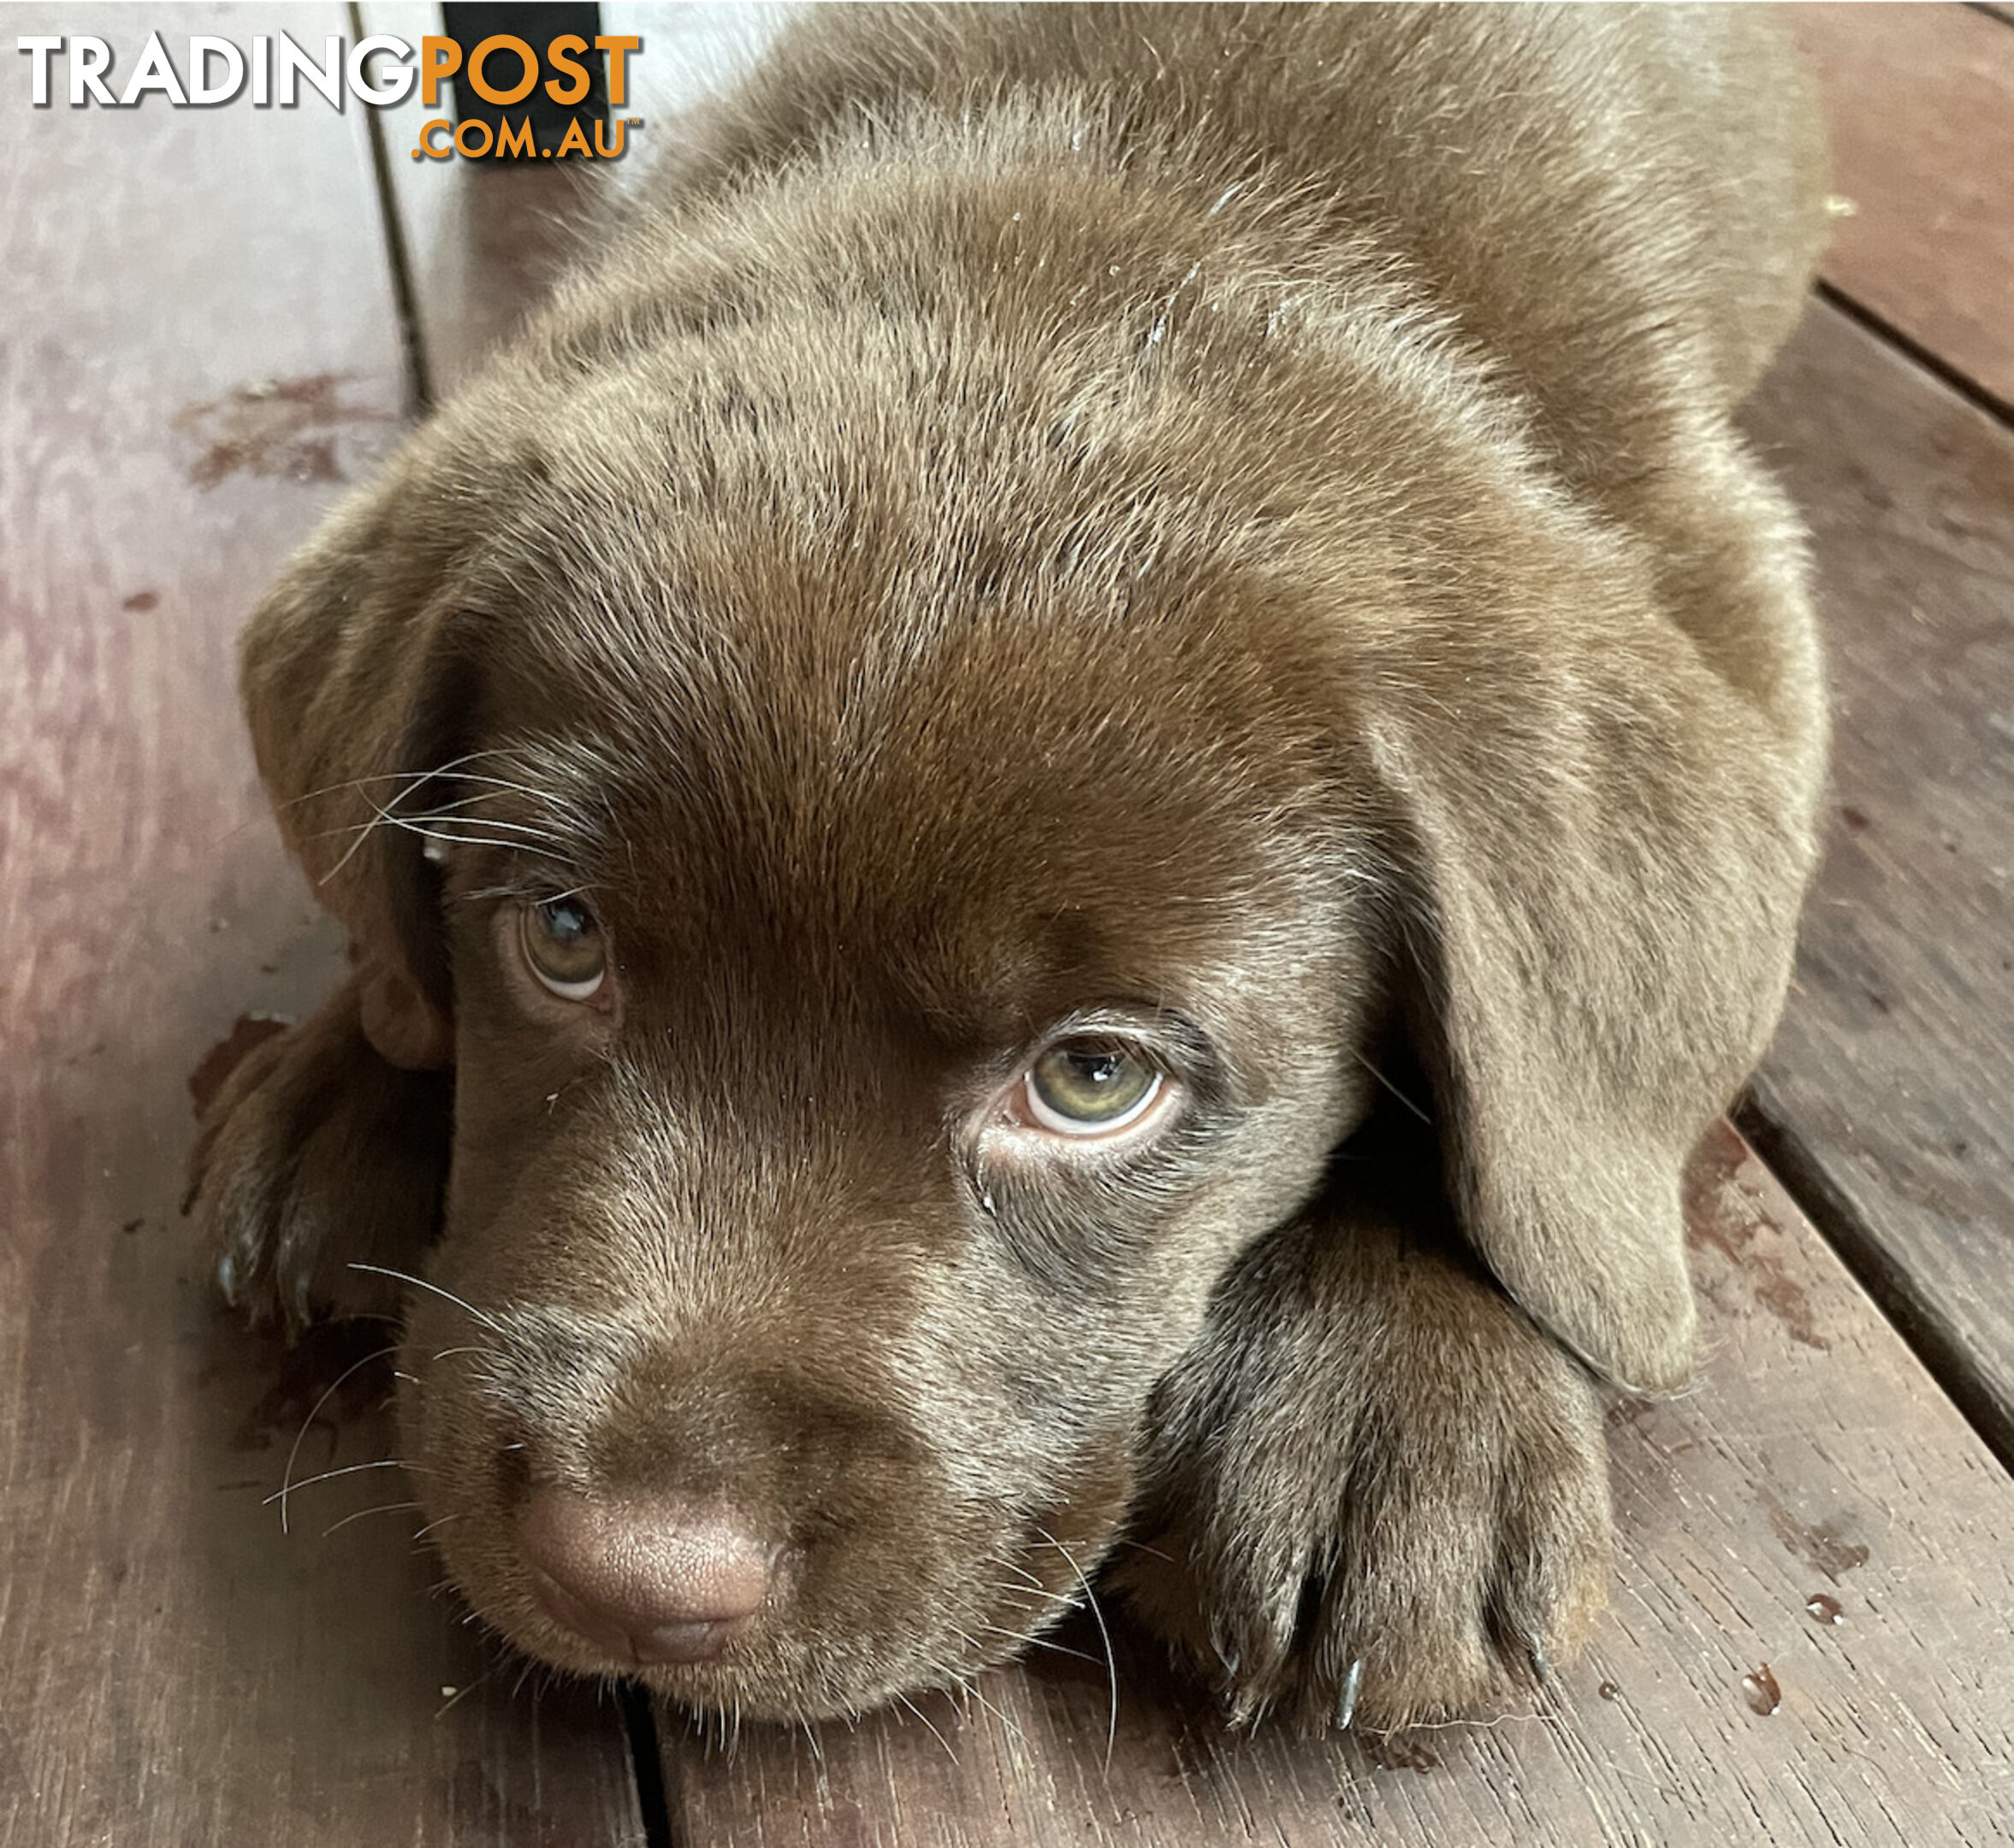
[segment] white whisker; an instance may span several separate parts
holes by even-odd
[[[957,1763],[957,1753],[942,1733],[908,1695],[897,1692],[896,1699],[919,1720],[943,1747],[953,1765]]]
[[[1038,1525],[1034,1530],[1064,1556],[1082,1587],[1088,1607],[1099,1627],[1105,1650],[1111,1695],[1108,1725],[1108,1738],[1105,1765],[1108,1774],[1116,1740],[1118,1696],[1116,1657],[1106,1621],[1088,1579],[1069,1550],[1051,1533]]]
[[[286,1499],[292,1492],[349,1474],[372,1469],[404,1466],[400,1459],[388,1458],[348,1466],[328,1471],[298,1481],[284,1484],[281,1490],[263,1499],[261,1506],[270,1505],[275,1502],[281,1502],[284,1522]]]
[[[292,1473],[303,1442],[324,1407],[348,1379],[365,1366],[396,1353],[396,1346],[389,1346],[362,1358],[346,1368],[317,1400],[293,1442],[283,1471],[282,1486],[278,1494],[283,1536],[290,1533],[287,1500],[292,1483]]]
[[[324,1530],[321,1537],[326,1539],[338,1530],[369,1515],[388,1512],[409,1511],[418,1509],[421,1504],[415,1501],[408,1501],[374,1506],[353,1512],[333,1523]]]
[[[510,1338],[508,1330],[493,1318],[460,1297],[432,1282],[397,1270],[365,1263],[352,1262],[347,1267],[358,1271],[380,1275],[429,1292],[463,1310],[480,1324],[488,1328],[508,1342]]]

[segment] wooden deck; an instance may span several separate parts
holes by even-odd
[[[1829,840],[1786,1025],[1740,1117],[1699,1152],[1691,1212],[1708,1355],[1697,1391],[1618,1417],[1613,1446],[1623,1544],[1612,1610],[1549,1711],[1382,1740],[1234,1739],[1139,1640],[1121,1635],[1116,1715],[1104,1666],[1051,1652],[983,1682],[984,1704],[805,1732],[750,1728],[724,1754],[672,1714],[534,1677],[476,1638],[411,1532],[370,1331],[325,1330],[291,1353],[248,1337],[219,1309],[176,1207],[193,1083],[215,1076],[213,1050],[317,998],[338,959],[267,819],[233,701],[230,642],[262,584],[335,496],[394,441],[414,391],[369,145],[356,111],[34,111],[9,81],[0,112],[0,1844],[632,1844],[1211,1848],[1229,1843],[1972,1845],[2014,1841],[2014,23],[1993,9],[1813,6],[1798,18],[1832,96],[1844,216],[1810,312],[1749,418],[1810,520],[1833,663],[1839,731]],[[463,373],[548,264],[554,175],[405,165],[393,163],[421,331],[437,384]],[[151,27],[250,37],[270,12],[97,9],[86,29],[134,47]],[[678,46],[720,26],[705,7],[649,21],[640,74],[685,81]],[[335,5],[287,9],[295,38],[352,30]],[[370,7],[372,27],[418,35],[424,9]]]

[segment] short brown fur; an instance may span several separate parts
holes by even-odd
[[[355,1259],[426,1271],[407,1305],[406,1430],[442,1551],[477,1610],[531,1652],[589,1673],[617,1667],[541,1611],[512,1536],[528,1487],[721,1499],[789,1548],[773,1608],[720,1660],[651,1674],[690,1704],[789,1715],[850,1710],[1011,1655],[1100,1565],[1247,1717],[1394,1726],[1497,1701],[1572,1644],[1602,1594],[1609,1525],[1597,1383],[1666,1393],[1687,1378],[1693,1321],[1679,1218],[1680,1164],[1757,1057],[1779,1011],[1807,868],[1825,726],[1798,528],[1729,419],[1797,316],[1821,217],[1810,106],[1771,19],[1752,9],[1231,8],[826,10],[795,24],[588,271],[301,552],[246,632],[244,686],[261,766],[291,846],[354,942],[355,974],[326,1010],[243,1067],[204,1120],[194,1198],[239,1298],[295,1318],[382,1301]],[[1128,1153],[1032,1157],[987,1113],[1057,1023],[1119,1010],[1181,1087],[1173,1127]],[[570,1010],[531,991],[510,949],[522,904],[584,892],[615,956],[613,1003]]]

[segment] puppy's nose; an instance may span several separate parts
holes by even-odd
[[[617,1656],[641,1663],[690,1663],[719,1654],[761,1608],[769,1594],[774,1550],[721,1506],[675,1499],[601,1499],[548,1484],[534,1490],[521,1515],[518,1540],[540,1603],[558,1622]]]

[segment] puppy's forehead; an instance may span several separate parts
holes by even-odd
[[[943,543],[947,512],[933,543],[814,554],[754,533],[696,532],[619,607],[607,580],[559,587],[576,605],[539,627],[555,644],[509,696],[512,722],[556,738],[571,799],[606,816],[607,844],[592,873],[613,918],[682,960],[753,955],[789,971],[832,960],[901,966],[946,1006],[985,994],[1030,1009],[1069,1002],[1072,984],[1149,993],[1177,971],[1241,954],[1252,930],[1307,909],[1333,869],[1333,746],[1299,670],[1266,654],[1238,621],[1258,619],[1237,584],[1171,573],[1162,585],[1015,570],[1007,534],[972,522],[962,543]]]

